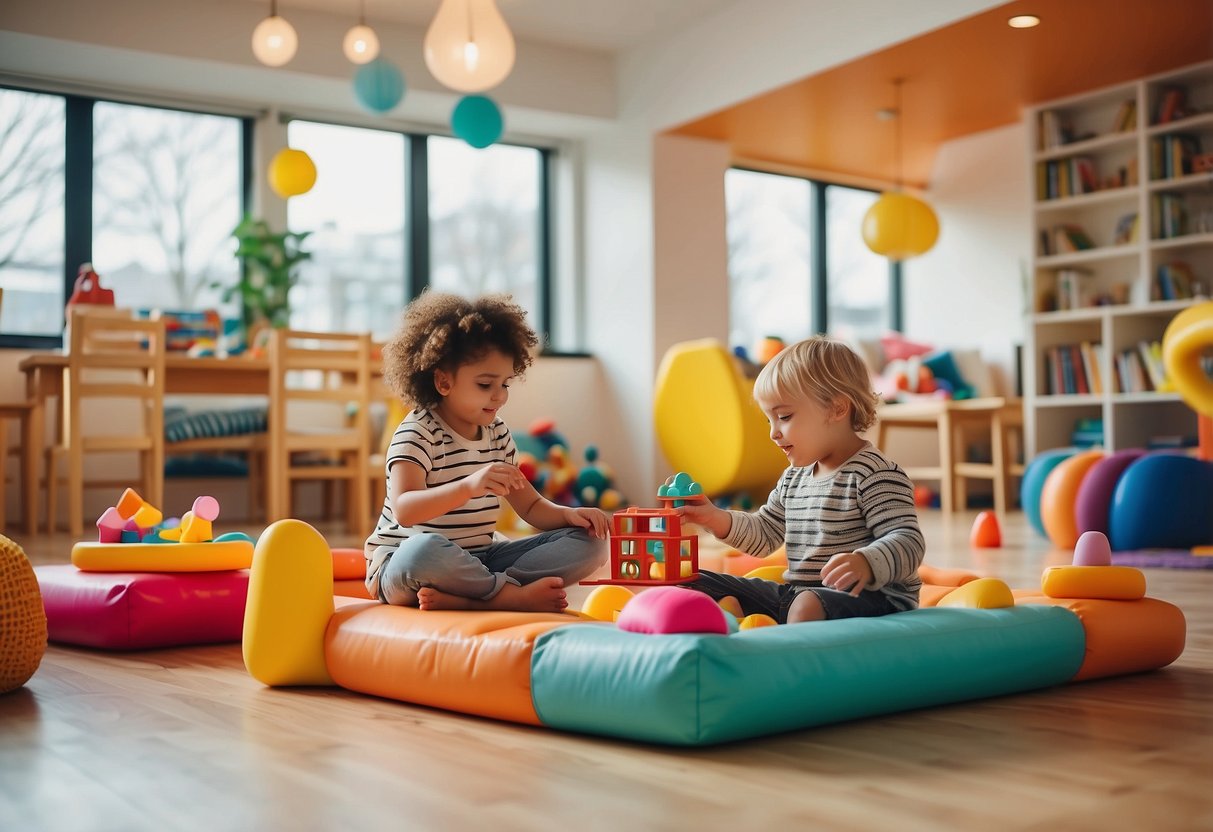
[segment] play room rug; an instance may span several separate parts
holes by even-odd
[[[1186,550],[1147,549],[1111,553],[1112,565],[1145,568],[1213,569],[1213,556],[1196,556]]]

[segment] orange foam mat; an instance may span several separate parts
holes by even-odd
[[[1171,604],[1151,598],[1130,601],[1095,599],[1059,599],[1046,596],[1036,591],[1016,590],[1016,605],[1033,604],[1063,606],[1079,617],[1086,633],[1086,657],[1073,680],[1077,681],[1144,671],[1168,665],[1182,654],[1186,638],[1186,623],[1182,612]]]
[[[532,648],[536,638],[549,630],[582,620],[573,615],[552,613],[428,611],[337,598],[337,610],[327,629],[325,644],[326,664],[335,684],[364,693],[498,719],[541,725],[532,703],[530,677]]]

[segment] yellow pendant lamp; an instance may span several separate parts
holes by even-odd
[[[901,90],[902,78],[894,82],[896,94],[896,105],[890,116],[896,120],[896,190],[884,192],[865,214],[862,225],[862,236],[869,249],[892,260],[898,261],[922,254],[932,248],[938,238],[939,224],[933,209],[924,201],[902,191]],[[882,111],[882,115],[889,116],[889,111]]]

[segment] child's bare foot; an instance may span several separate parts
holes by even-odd
[[[473,605],[485,603],[456,595],[448,594],[431,587],[423,587],[418,590],[418,605],[421,610],[450,610],[483,608]]]
[[[484,602],[490,609],[547,612],[562,612],[568,605],[563,579],[557,577],[547,577],[522,586],[507,583],[492,600]]]
[[[495,597],[489,600],[473,599],[446,593],[431,587],[424,587],[418,590],[418,605],[421,610],[466,610],[489,609],[523,611],[562,612],[568,605],[562,578],[548,577],[523,586],[506,583]]]

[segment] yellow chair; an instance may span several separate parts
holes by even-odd
[[[270,522],[292,516],[292,484],[298,481],[315,480],[345,483],[345,521],[352,534],[370,534],[379,511],[371,504],[367,466],[371,448],[368,413],[370,397],[370,335],[326,333],[282,329],[273,331],[270,341],[271,379],[269,408],[268,517]]]
[[[710,496],[748,491],[756,500],[764,499],[788,465],[787,459],[770,439],[768,422],[752,397],[753,382],[743,376],[734,358],[722,344],[712,338],[675,344],[666,353],[658,370],[655,393],[655,421],[658,440],[668,463],[677,471],[687,471]]]
[[[152,506],[163,506],[164,439],[163,412],[166,331],[164,321],[135,320],[72,310],[70,318],[69,357],[59,404],[57,440],[47,451],[47,488],[48,530],[55,529],[58,485],[67,484],[68,530],[74,538],[83,535],[83,499],[85,487],[103,487],[119,492],[124,487],[136,485],[129,480],[84,480],[85,454],[138,453],[140,461],[137,489]],[[99,411],[97,403],[105,400],[112,409],[119,400],[137,405],[132,419],[129,412]],[[66,476],[58,475],[61,460],[66,460]],[[86,421],[91,429],[100,425],[111,429],[84,431]]]

